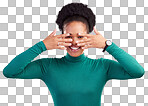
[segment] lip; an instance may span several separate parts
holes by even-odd
[[[69,48],[72,53],[73,52],[77,52],[81,49],[80,48],[76,50],[70,48],[70,45]]]

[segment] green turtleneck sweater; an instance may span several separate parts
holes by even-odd
[[[44,51],[46,51],[47,50],[42,40],[22,53],[18,55],[3,69],[3,73],[5,77],[9,78],[32,79],[40,79],[45,82],[52,96],[54,102],[54,106],[101,106],[101,94],[104,87],[107,81],[113,79],[117,79],[122,80],[139,78],[143,76],[145,72],[143,67],[130,55],[120,48],[114,43],[105,50],[114,57],[117,61],[112,60],[103,58],[94,59],[88,58],[88,57],[84,55],[84,53],[77,57],[73,57],[71,56],[67,53],[65,57],[59,58],[44,58],[33,61],[32,60]]]

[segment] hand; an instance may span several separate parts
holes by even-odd
[[[71,46],[72,39],[66,39],[65,37],[70,35],[68,33],[57,35],[55,37],[56,32],[56,28],[52,33],[43,40],[43,42],[45,45],[47,49],[47,50],[58,49],[62,49],[63,50],[67,48],[64,46]],[[71,43],[66,43],[66,42],[70,42]]]
[[[97,31],[95,27],[94,26],[94,31],[96,34],[97,35],[85,34],[80,34],[82,33],[78,34],[85,37],[83,38],[85,39],[78,41],[77,45],[80,46],[85,46],[81,48],[83,49],[92,48],[104,48],[105,47],[105,43],[106,39]]]

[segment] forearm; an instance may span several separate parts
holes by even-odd
[[[130,55],[122,49],[118,47],[115,43],[111,43],[113,44],[111,45],[108,47],[107,47],[106,51],[114,57],[123,67],[131,76],[137,78],[137,77],[141,77],[144,73],[145,72],[143,67],[137,62],[135,58]]]
[[[16,56],[3,70],[3,74],[6,75],[14,75],[20,72],[22,71],[20,70],[23,70],[27,65],[28,64],[36,57],[44,51],[46,50],[46,48],[42,41],[39,42],[22,53]]]

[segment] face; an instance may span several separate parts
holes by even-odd
[[[81,56],[79,55],[83,54],[84,49],[81,48],[81,46],[77,46],[76,40],[77,41],[84,39],[84,36],[78,35],[78,33],[87,33],[86,25],[84,23],[77,21],[73,21],[68,24],[64,26],[63,31],[64,33],[68,33],[71,35],[64,38],[71,39],[74,41],[70,42],[73,44],[70,46],[64,46],[67,48],[67,52],[70,53],[68,54],[74,57]],[[73,47],[75,46],[80,49],[75,50],[74,47],[73,49],[70,47]]]

